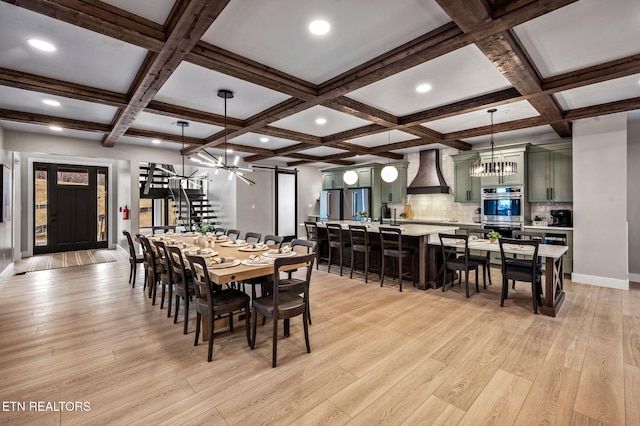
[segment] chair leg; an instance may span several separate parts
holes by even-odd
[[[479,266],[476,266],[475,271],[475,279],[476,291],[479,292]],[[484,269],[483,267],[483,271],[484,273]],[[485,284],[485,288],[486,290],[486,286]]]
[[[367,251],[365,251],[363,255],[364,257],[364,266],[365,270],[364,271],[365,279],[365,283],[369,282],[368,281],[368,277],[369,261],[369,252]]]
[[[507,279],[503,278],[502,283],[501,302],[501,307],[505,306],[504,305],[504,301],[507,297],[508,288],[509,284]]]
[[[233,313],[232,311],[229,315],[229,322],[230,332],[233,332]]]
[[[251,336],[250,331],[251,327],[250,316],[251,315],[249,303],[246,303],[244,308],[245,316],[245,324],[246,334],[248,346],[252,347],[251,346]]]
[[[196,322],[197,320],[196,326],[194,344],[194,346],[197,346],[200,332],[200,328],[201,316],[200,312],[197,312],[196,317]]]
[[[128,282],[131,284],[131,282],[134,270],[135,270],[135,263],[130,262],[130,273]]]
[[[351,251],[351,258],[350,273],[350,277],[348,278],[352,279],[353,278],[353,274],[355,262],[354,257],[355,259],[355,253],[353,249]]]
[[[209,337],[208,335],[208,362],[211,362],[212,358],[213,345],[214,335],[214,321],[213,314],[211,311],[209,316],[208,314]]]
[[[250,347],[253,351],[255,344],[256,339],[257,321],[257,311],[254,307],[252,314],[252,336],[250,342]]]
[[[305,318],[304,317],[307,316],[308,316],[308,311],[305,311],[303,315],[303,320],[304,330],[305,339],[307,351],[307,353],[310,353],[310,346],[308,329],[307,322]]]
[[[340,276],[343,276],[343,253],[344,251],[342,246],[339,251],[340,269]]]
[[[492,285],[491,272],[491,267],[490,260],[488,260],[486,266],[487,264],[487,273],[488,277],[489,285]]]
[[[402,292],[402,285],[403,273],[402,268],[403,270],[403,258],[401,257],[399,258],[398,259],[399,277],[399,291]]]
[[[383,253],[381,256],[381,264],[380,269],[381,267],[380,282],[380,287],[384,286],[383,285],[385,272],[385,257]]]
[[[175,299],[175,310],[174,319],[173,323],[176,325],[179,312],[180,300],[179,300],[180,298],[178,294],[176,294]]]
[[[535,314],[538,314],[538,309],[537,305],[538,301],[538,291],[537,284],[535,280],[533,280],[532,283],[532,293],[533,305],[533,309]]]
[[[273,345],[272,352],[272,368],[276,368],[277,358],[277,331],[278,323],[277,318],[273,317],[273,338],[272,347]]]
[[[167,316],[168,318],[171,317],[172,300],[173,296],[173,284],[170,282],[168,286],[168,307]]]
[[[188,329],[188,324],[189,304],[189,297],[187,293],[184,298],[184,321],[183,334],[187,335]]]
[[[469,288],[469,284],[468,280],[469,270],[465,270],[465,285],[466,297],[468,298],[470,297]]]

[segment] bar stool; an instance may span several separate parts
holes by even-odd
[[[351,246],[351,263],[350,278],[352,278],[356,262],[356,253],[362,253],[364,266],[363,269],[366,284],[368,281],[368,272],[372,254],[375,254],[377,260],[379,257],[380,249],[379,245],[374,245],[370,243],[369,234],[367,228],[363,225],[349,225],[349,229]],[[378,272],[380,276],[380,268],[378,263]]]
[[[380,285],[382,287],[384,282],[385,270],[385,260],[388,256],[393,259],[393,263],[395,264],[395,259],[398,259],[399,292],[402,292],[403,266],[403,260],[407,258],[411,259],[411,275],[413,284],[415,287],[415,275],[413,259],[414,257],[414,250],[410,248],[403,248],[401,228],[389,227],[381,227],[379,229],[382,255]],[[395,278],[395,266],[393,269],[393,278]]]
[[[344,252],[350,247],[350,242],[343,240],[342,225],[335,223],[330,223],[326,224],[329,248],[328,263],[328,268],[327,272],[330,272],[333,258],[336,251],[338,255],[340,263],[340,276],[343,275]]]
[[[315,251],[316,253],[316,268],[317,270],[321,259],[322,260],[329,260],[321,256],[322,249],[327,245],[327,240],[326,235],[321,235],[318,227],[316,222],[308,221],[304,222],[307,240],[316,242],[317,248]]]

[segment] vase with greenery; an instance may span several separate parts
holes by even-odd
[[[357,213],[357,215],[360,216],[360,219],[362,223],[366,223],[368,220],[368,212],[364,210]]]
[[[495,242],[497,239],[501,238],[501,234],[496,231],[492,231],[487,234],[487,236],[491,242]]]
[[[212,232],[214,228],[213,224],[207,221],[200,221],[196,226],[196,232],[198,232],[202,234],[205,234],[209,232]]]

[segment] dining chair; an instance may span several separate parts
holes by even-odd
[[[210,281],[206,261],[200,256],[186,255],[187,260],[190,264],[193,278],[196,309],[196,327],[194,345],[197,346],[200,332],[200,326],[203,315],[207,317],[208,331],[208,362],[212,362],[215,319],[228,317],[230,332],[233,332],[233,313],[238,312],[244,312],[247,343],[251,347],[250,325],[249,321],[250,315],[250,297],[242,291],[230,288],[223,288]]]
[[[328,258],[328,267],[327,272],[330,272],[333,259],[336,255],[339,259],[340,269],[340,276],[343,276],[344,254],[350,247],[350,242],[344,238],[342,230],[342,225],[337,223],[327,223],[326,225],[329,251]]]
[[[247,243],[252,244],[259,243],[261,239],[262,235],[261,233],[253,232],[248,232],[245,234],[245,238],[244,238]]]
[[[171,317],[171,312],[173,293],[173,273],[169,254],[163,241],[155,241],[154,244],[157,249],[159,259],[163,266],[160,281],[161,279],[162,289],[160,309],[164,309],[165,296],[168,292],[167,304],[168,306],[167,317]]]
[[[439,237],[444,270],[442,288],[444,293],[447,283],[447,279],[448,271],[451,271],[451,283],[453,287],[455,280],[455,272],[459,270],[459,284],[461,285],[463,271],[465,275],[465,284],[466,298],[470,297],[468,276],[470,271],[475,271],[475,279],[476,291],[479,292],[478,274],[480,261],[470,259],[468,243],[469,236],[462,234],[451,234],[439,233]],[[456,246],[463,244],[462,251]]]
[[[221,236],[226,234],[226,228],[220,227],[215,227],[213,233],[217,236]]]
[[[293,239],[290,243],[291,248],[299,254],[311,254],[316,252],[317,248],[317,242],[299,239]],[[306,280],[298,278],[295,278],[291,275],[298,270],[293,270],[287,271],[287,278],[280,281],[294,291],[297,291],[300,295],[304,290],[304,284]],[[312,322],[310,311],[310,308],[308,305],[308,321],[311,326]]]
[[[131,283],[133,288],[135,287],[136,273],[138,264],[144,264],[144,255],[138,255],[130,233],[124,229],[122,232],[127,239],[129,251],[130,272],[129,279],[129,283]]]
[[[177,319],[179,314],[180,298],[184,299],[184,317],[183,334],[187,334],[188,328],[188,319],[190,299],[195,293],[192,274],[185,266],[183,257],[180,250],[177,246],[166,246],[167,250],[169,251],[175,289],[175,305],[174,324],[177,323]]]
[[[324,253],[323,250],[328,243],[326,235],[319,232],[319,229],[316,222],[309,221],[305,221],[304,223],[306,235],[307,240],[316,242],[317,246],[316,253],[316,269],[318,269],[321,260],[329,260],[326,258],[322,257],[321,252]]]
[[[537,240],[540,244],[544,244],[546,241],[546,233],[538,231],[526,231],[516,230],[511,234],[514,239]],[[542,258],[538,256],[537,262],[539,271],[538,278],[538,285],[541,291],[542,260]],[[512,282],[512,288],[515,289],[515,279]],[[513,256],[514,258],[519,257],[514,254]]]
[[[161,275],[163,271],[163,266],[158,256],[154,251],[150,241],[146,236],[140,236],[139,239],[142,245],[145,255],[147,259],[145,263],[147,270],[147,282],[145,286],[147,290],[148,297],[152,299],[152,305],[155,305],[156,299],[157,285],[161,283]]]
[[[234,241],[239,238],[241,233],[240,230],[236,229],[227,229],[225,233],[225,234],[230,240]]]
[[[531,282],[533,305],[534,314],[538,314],[538,304],[541,304],[541,297],[540,288],[538,284],[539,269],[538,268],[538,250],[540,241],[536,239],[516,239],[500,238],[499,241],[501,255],[502,269],[502,283],[501,306],[504,307],[504,300],[508,298],[508,280],[527,282]],[[518,259],[508,255],[505,251],[505,247],[509,246],[523,248],[521,255]]]
[[[266,235],[264,239],[263,243],[270,246],[276,246],[280,248],[284,240],[284,237],[280,236],[272,235]]]
[[[356,264],[356,254],[358,253],[363,255],[363,270],[365,282],[366,284],[368,281],[368,273],[372,255],[376,256],[377,261],[379,261],[380,250],[380,246],[376,244],[372,244],[369,237],[369,233],[367,227],[363,225],[349,225],[349,230],[351,249],[351,263],[350,278],[353,278],[353,274]],[[380,276],[380,268],[378,263],[378,272]]]
[[[486,288],[488,275],[489,285],[492,285],[491,272],[491,251],[487,251],[482,254],[473,254],[471,251],[469,254],[469,259],[478,263],[482,268],[483,284],[485,290]],[[487,233],[488,234],[494,230],[486,228],[482,229],[473,229],[467,230],[467,234],[470,238],[470,240],[475,237],[482,239],[488,239]]]
[[[274,262],[273,289],[272,295],[257,298],[253,302],[251,350],[255,348],[257,329],[257,321],[258,313],[273,320],[272,349],[272,368],[276,367],[277,361],[278,320],[282,319],[286,321],[296,316],[302,315],[307,354],[311,351],[310,347],[308,327],[309,285],[315,254],[311,253],[294,257],[276,258]],[[303,263],[306,270],[306,278],[301,285],[303,291],[301,296],[297,291],[297,286],[294,291],[280,276],[283,268]],[[290,330],[285,322],[284,336],[289,338]]]
[[[392,276],[395,280],[395,261],[398,260],[399,291],[402,292],[403,271],[403,261],[409,258],[411,265],[411,276],[414,287],[415,285],[414,255],[415,251],[411,248],[407,248],[403,247],[402,229],[395,227],[387,227],[379,226],[379,230],[381,250],[381,265],[380,286],[383,286],[385,274],[385,259],[388,257],[392,259]]]

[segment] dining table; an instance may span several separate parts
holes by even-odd
[[[538,248],[538,257],[544,258],[544,289],[540,311],[545,315],[555,317],[557,314],[565,299],[565,294],[563,284],[563,259],[568,250],[568,246],[547,244],[540,244]],[[496,240],[492,241],[488,239],[474,238],[469,238],[468,245],[469,250],[475,250],[487,252],[500,252],[500,243]],[[530,246],[523,246],[516,244],[503,244],[504,253],[517,256],[520,255],[532,254],[533,250]],[[450,241],[446,245],[460,248],[464,248],[464,240]],[[440,245],[440,241],[433,240],[431,244],[436,245]]]

